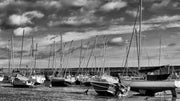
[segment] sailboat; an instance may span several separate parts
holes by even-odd
[[[65,75],[64,77],[62,70],[63,64],[64,60],[63,62],[64,55],[63,50],[62,35],[61,36],[61,54],[60,63],[60,67],[61,71],[56,71],[56,68],[55,71],[54,70],[53,75],[49,78],[51,78],[51,85],[57,87],[62,87],[71,86],[75,81],[75,77],[74,80],[71,76],[67,76]],[[55,42],[54,44],[54,49],[53,60],[54,62],[55,56]],[[72,41],[71,44],[72,46]],[[66,73],[66,70],[65,71]]]
[[[8,41],[8,49],[9,47],[8,55],[9,59],[8,60],[8,72],[6,73],[1,74],[0,77],[0,82],[3,83],[10,83],[11,79],[10,81],[10,73],[11,75],[10,71],[11,67],[12,55],[12,38],[11,36],[11,40]]]
[[[14,75],[12,78],[12,85],[15,87],[33,87],[35,82],[28,77],[27,77],[19,72],[15,72],[13,73]],[[22,59],[23,53],[22,55],[23,47],[24,41],[23,43],[24,39],[24,29],[23,31],[22,41],[21,48],[21,52],[20,61],[19,68],[21,68],[22,63]]]
[[[128,88],[123,85],[119,80],[117,77],[114,77],[109,74],[106,74],[104,71],[104,65],[103,63],[102,71],[100,71],[100,76],[95,77],[91,82],[91,84],[96,92],[100,95],[107,96],[120,96],[118,95],[125,96],[127,94],[128,90]],[[104,57],[103,61],[105,64],[105,60],[106,46],[106,40],[104,43]]]
[[[45,76],[44,75],[40,75],[39,73],[39,75],[35,72],[36,64],[37,56],[38,46],[37,42],[36,44],[35,53],[34,51],[34,47],[33,36],[32,39],[32,43],[31,50],[32,54],[31,52],[32,59],[34,59],[34,68],[31,68],[30,74],[30,78],[35,81],[35,85],[39,85],[44,83],[45,79]]]
[[[143,79],[132,79],[128,81],[129,80],[121,80],[125,83],[130,86],[130,90],[137,92],[144,95],[153,96],[158,92],[169,90],[172,92],[172,96],[175,97],[177,96],[176,92],[176,88],[180,87],[180,81],[176,80],[169,80],[168,78],[169,74],[158,74],[154,75],[149,73],[153,73],[155,70],[165,66],[161,66],[154,68],[151,67],[150,69],[142,69],[142,67],[140,65],[141,61],[140,57],[141,53],[141,32],[142,16],[142,0],[140,0],[140,4],[139,8],[140,12],[139,13],[140,17],[139,24],[139,33],[137,43],[138,43],[137,47],[138,65],[139,73],[142,72],[140,73],[144,72],[144,76],[145,75]],[[137,32],[136,28],[134,26],[133,32]],[[131,44],[129,45],[129,49],[130,51],[130,46]],[[128,57],[128,53],[127,55],[126,59]],[[130,44],[131,42],[132,42],[131,40]],[[132,37],[131,38],[132,40]]]

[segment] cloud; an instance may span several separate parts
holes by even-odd
[[[95,37],[97,35],[108,35],[123,34],[127,34],[132,33],[132,31],[133,25],[122,25],[116,26],[118,25],[112,25],[114,26],[110,26],[109,28],[102,30],[94,30],[96,29],[92,30],[93,29],[89,30],[88,30],[84,32],[77,32],[73,31],[65,32],[63,35],[63,42],[66,42],[74,40],[74,41],[84,39],[88,39],[92,37]],[[41,44],[42,43],[50,44],[53,43],[53,40],[49,40],[53,37],[55,36],[53,35],[54,36],[50,35],[49,35],[46,37],[42,39],[44,40],[41,40]],[[142,31],[146,31],[154,29],[154,26],[156,25],[150,25],[152,24],[147,25],[146,24],[142,25]],[[58,41],[60,41],[60,36],[56,36],[55,40]],[[119,40],[121,39],[116,39],[116,41]]]
[[[23,35],[23,31],[24,29],[24,33],[25,35],[29,35],[31,32],[36,31],[37,31],[37,28],[25,27],[24,28],[20,27],[18,28],[13,31],[14,35],[18,36],[22,36]]]
[[[13,0],[5,0],[0,2],[0,7],[2,8],[8,5],[10,4],[8,3],[15,1]]]
[[[127,6],[127,3],[123,1],[119,0],[120,1],[115,1],[109,2],[102,6],[101,6],[100,10],[107,12],[117,9],[115,10],[121,10],[119,9],[123,8]]]
[[[28,11],[30,12],[26,12],[22,15],[26,16],[31,19],[36,18],[40,18],[44,17],[44,14],[40,13],[42,12],[36,11]]]
[[[126,13],[134,17],[138,16],[137,15],[137,10],[127,10]]]
[[[175,22],[167,24],[162,24],[161,27],[162,29],[171,28],[180,28],[180,20],[179,22]]]
[[[155,10],[160,8],[165,7],[172,1],[170,0],[162,0],[162,2],[160,3],[154,3],[151,7],[152,10]]]
[[[14,25],[19,25],[17,26],[23,25],[30,24],[34,23],[31,21],[35,18],[40,18],[44,17],[44,14],[40,13],[42,12],[36,11],[28,11],[30,12],[26,12],[21,15],[14,14],[10,16],[9,17],[9,24]]]
[[[28,18],[25,16],[18,15],[14,14],[15,15],[11,15],[9,18],[9,23],[13,25],[23,25],[29,23],[31,24],[32,23],[29,18]]]
[[[98,7],[102,2],[99,0],[61,0],[61,4],[66,7],[83,7],[87,9],[92,10],[96,8],[98,8]]]
[[[1,0],[0,3],[0,8],[4,8],[9,5],[12,4],[16,5],[20,5],[25,4],[25,2],[20,0]]]
[[[39,0],[37,1],[36,2],[37,7],[38,6],[42,6],[46,8],[44,9],[49,8],[59,8],[57,9],[62,8],[62,4],[61,1],[47,0]]]
[[[61,36],[57,35],[48,35],[38,40],[39,45],[43,46],[46,45],[52,44],[54,41],[57,42],[61,41]]]
[[[160,16],[153,18],[152,18],[143,22],[147,23],[156,23],[169,22],[180,21],[180,15],[169,16],[165,15],[164,16]]]
[[[110,41],[114,43],[119,43],[124,41],[122,37],[116,37],[118,38],[114,38]]]
[[[71,6],[75,6],[79,7],[83,6],[87,4],[88,0],[62,0],[62,2],[64,5]]]
[[[83,25],[87,25],[95,23],[98,23],[102,21],[104,19],[99,18],[93,15],[95,14],[93,12],[89,12],[87,13],[78,15],[65,17],[56,21],[50,21],[48,24],[48,26],[53,27],[51,26],[65,25],[78,26]]]

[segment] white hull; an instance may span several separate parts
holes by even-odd
[[[28,78],[20,75],[17,75],[12,81],[12,85],[15,87],[30,87],[34,86],[34,82]]]
[[[38,84],[43,84],[45,80],[45,77],[41,75],[34,75],[30,77],[34,80],[35,80],[35,83]]]
[[[1,83],[4,79],[4,76],[0,76],[0,81]]]
[[[128,84],[130,87],[132,91],[139,92],[140,94],[147,95],[152,95],[152,97],[155,93],[163,91],[170,90],[174,92],[176,88],[180,87],[180,81],[176,80],[170,80],[158,81],[154,81],[138,80],[133,80],[131,81],[124,81],[124,83]],[[176,93],[172,94],[175,95],[175,94]]]

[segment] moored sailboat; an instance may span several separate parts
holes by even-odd
[[[95,77],[91,80],[91,84],[96,92],[100,95],[107,96],[120,96],[118,95],[125,96],[127,94],[128,90],[128,88],[123,85],[120,80],[121,79],[119,79],[116,77],[110,76],[110,74],[106,74],[104,70],[104,66],[105,64],[103,64],[102,71],[99,72],[100,76],[93,76]],[[106,40],[104,43],[104,57],[103,62],[105,63],[105,59],[106,47]]]
[[[142,0],[140,0],[139,13],[140,20],[139,21],[139,33],[137,33],[135,26],[134,26],[130,44],[129,45],[129,50],[127,51],[130,51],[131,44],[134,33],[138,34],[137,37],[137,48],[138,64],[138,70],[139,68],[138,74],[141,71],[148,71],[145,74],[144,78],[139,79],[123,80],[123,82],[130,86],[132,91],[135,91],[141,94],[150,96],[154,96],[155,94],[155,93],[168,90],[171,90],[173,98],[177,96],[176,92],[176,88],[180,87],[180,81],[178,80],[174,80],[168,79],[169,74],[150,74],[154,71],[153,68],[152,68],[148,70],[142,70],[142,67],[140,65],[141,61],[140,57],[141,53],[141,31],[142,15]],[[163,66],[159,66],[155,68],[157,69]],[[128,58],[128,54],[127,53],[127,57],[125,57]],[[127,59],[126,59],[126,63],[127,63]]]
[[[60,53],[61,51],[60,55],[61,53],[60,62],[60,70],[62,71],[58,71],[55,69],[56,70],[52,73],[54,74],[50,77],[52,88],[54,86],[59,87],[70,86],[75,82],[75,78],[69,75],[68,77],[66,74],[66,72],[67,72],[65,68],[65,72],[64,70],[65,73],[62,72],[64,59],[63,46],[64,48],[62,40],[62,34],[61,37],[61,50]],[[53,57],[53,65],[54,65],[56,53],[55,55],[56,51],[55,53],[55,43],[54,41],[54,45],[53,54],[54,52]],[[71,48],[72,44],[73,40],[72,42],[71,40],[70,46]]]
[[[27,87],[34,86],[34,81],[28,77],[27,77],[23,75],[19,72],[18,72],[13,76],[12,77],[12,85],[15,87]],[[23,52],[22,54],[23,49],[24,39],[24,29],[23,32],[22,41],[21,48],[21,52],[20,61],[19,68],[21,68],[22,62]]]

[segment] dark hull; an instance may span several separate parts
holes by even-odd
[[[73,83],[69,82],[62,78],[53,78],[51,81],[52,88],[53,87],[65,87],[73,85],[71,84]]]
[[[91,82],[87,81],[88,82],[83,82],[83,85],[89,87],[91,86]]]
[[[91,83],[91,84],[96,92],[100,95],[105,96],[115,96],[117,92],[116,91],[116,85],[114,84],[110,84],[106,82],[101,82],[95,81],[97,82],[94,81],[92,82]]]
[[[13,85],[14,88],[30,88],[34,86],[26,85]]]
[[[168,79],[168,78],[170,74],[161,74],[159,75],[147,75],[147,80],[150,81],[155,81],[164,80]]]
[[[75,85],[81,85],[83,83],[81,81],[77,79],[75,82]]]

